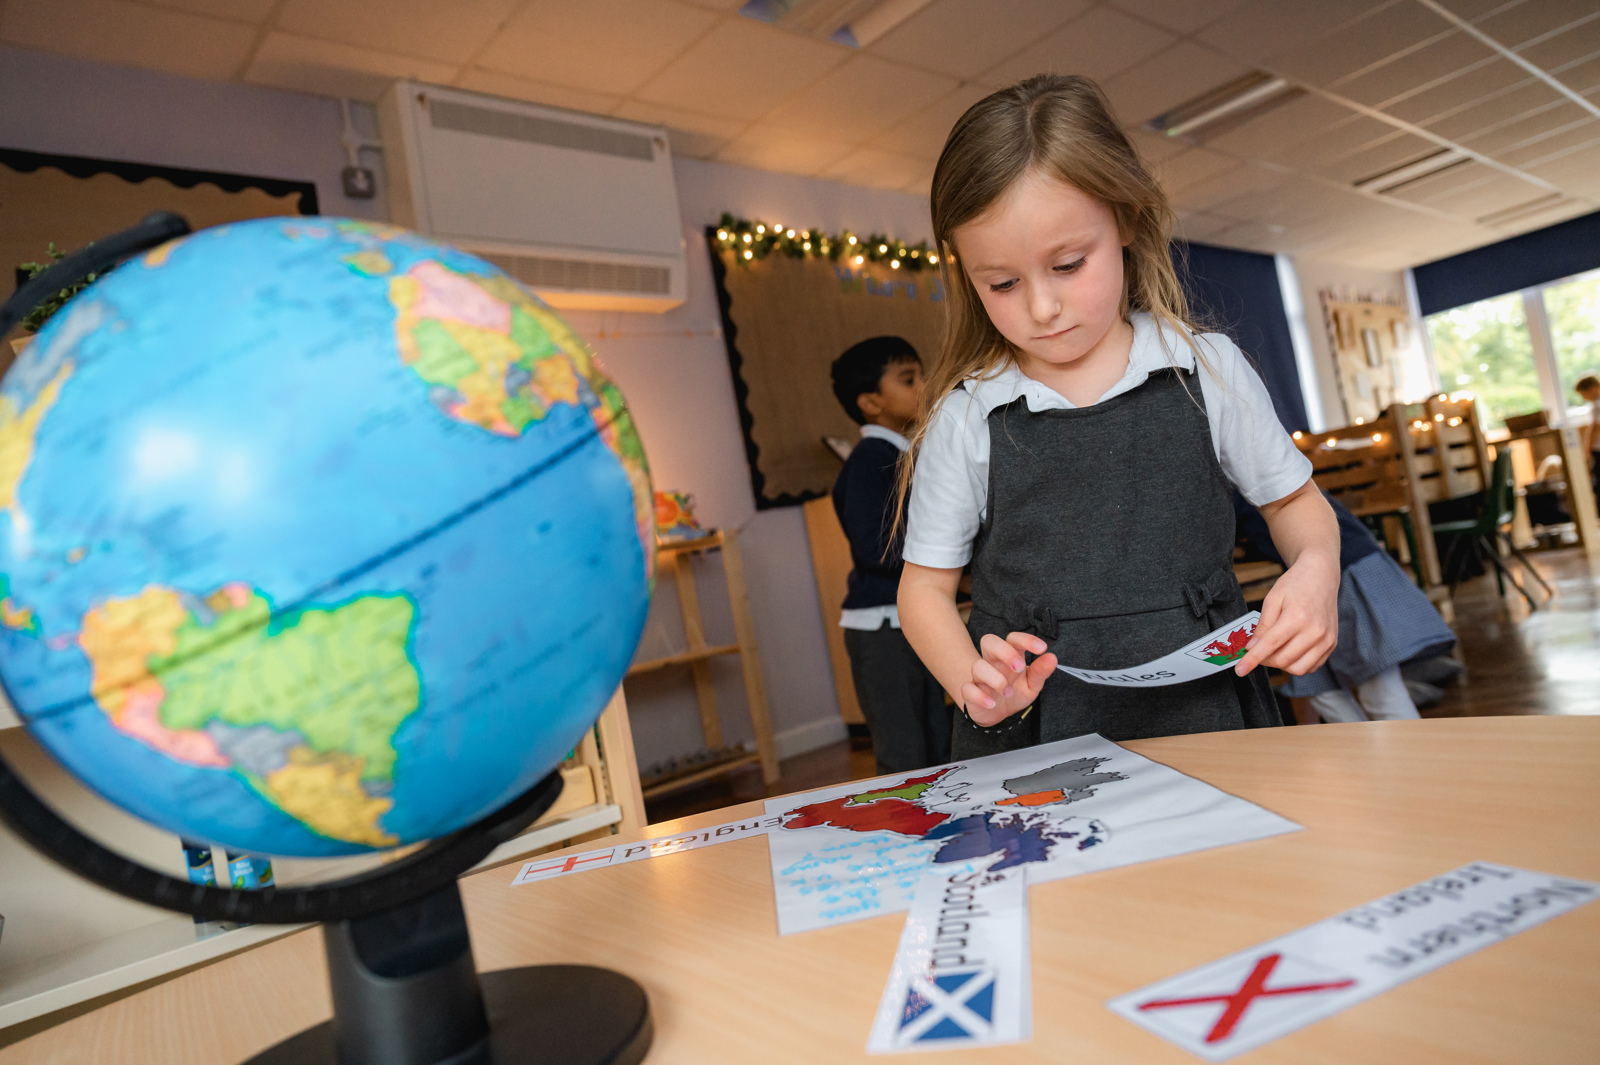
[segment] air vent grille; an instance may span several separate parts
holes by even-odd
[[[564,259],[489,253],[481,256],[530,287],[669,296],[671,278],[669,269],[664,267],[572,259]]]
[[[654,150],[650,136],[544,117],[475,106],[434,98],[429,100],[427,108],[433,128],[465,132],[503,139],[593,152],[645,161],[654,160]]]

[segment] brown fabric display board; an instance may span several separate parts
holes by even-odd
[[[828,493],[839,470],[839,461],[823,442],[825,435],[855,440],[859,430],[833,397],[830,364],[851,345],[874,336],[899,334],[911,343],[929,367],[937,357],[944,303],[938,273],[891,269],[886,262],[855,267],[816,258],[796,259],[777,254],[741,265],[717,247],[714,226],[706,230],[757,509],[791,506]]]
[[[47,249],[51,243],[67,254],[130,226],[156,210],[169,210],[184,216],[195,230],[256,217],[318,214],[315,184],[305,182],[0,149],[0,269],[6,278],[0,291],[8,295],[20,281],[14,271],[24,262],[48,263]],[[10,362],[10,346],[0,345],[0,369]]]

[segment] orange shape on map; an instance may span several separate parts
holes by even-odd
[[[1061,789],[1053,790],[1030,793],[996,801],[996,805],[1017,805],[1027,807],[1041,806],[1063,801],[1066,795]]]

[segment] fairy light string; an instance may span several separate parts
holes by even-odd
[[[869,262],[885,264],[892,269],[915,273],[937,268],[941,257],[923,241],[913,245],[881,234],[859,235],[847,229],[833,235],[818,229],[797,229],[773,222],[737,218],[730,213],[723,213],[714,236],[718,247],[740,265],[762,260],[773,254],[800,259],[811,258],[822,259],[852,267],[860,267]]]

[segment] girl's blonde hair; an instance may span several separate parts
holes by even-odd
[[[1041,74],[990,95],[969,108],[953,126],[936,166],[931,192],[931,214],[945,296],[945,325],[940,353],[931,369],[918,416],[910,434],[911,448],[901,461],[896,497],[897,525],[901,518],[915,456],[935,408],[968,377],[993,375],[1015,356],[1012,347],[991,322],[972,283],[955,257],[954,232],[981,216],[1030,170],[1038,170],[1097,199],[1112,210],[1123,242],[1124,284],[1120,315],[1144,311],[1185,339],[1202,366],[1206,360],[1190,334],[1197,332],[1172,259],[1171,236],[1175,219],[1168,197],[1114,119],[1098,84],[1085,77]]]

